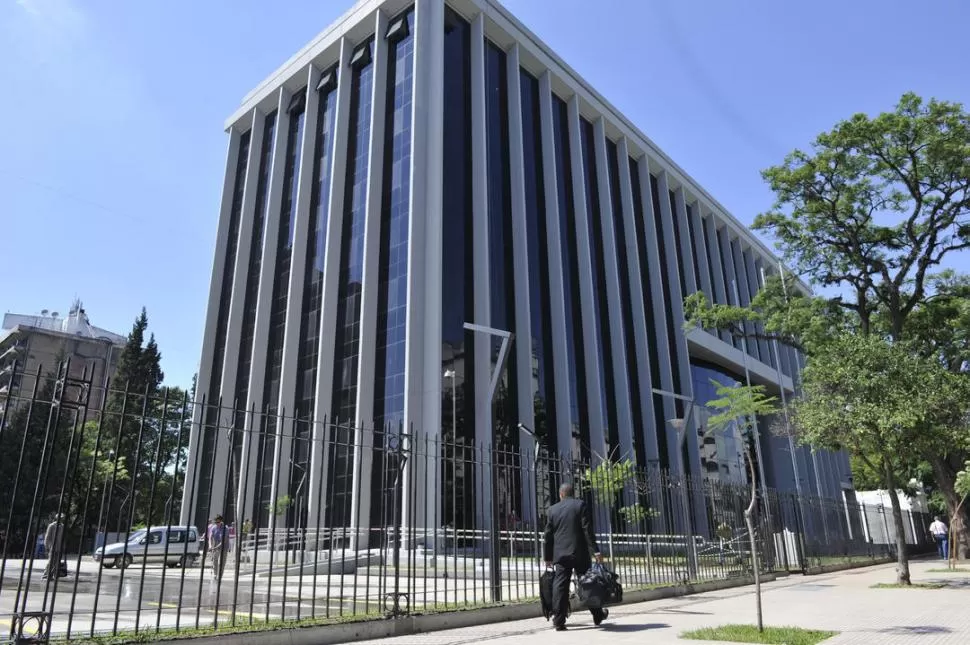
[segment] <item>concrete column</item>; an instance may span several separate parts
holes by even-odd
[[[515,277],[515,339],[512,349],[516,354],[517,380],[518,421],[535,430],[533,379],[532,369],[533,365],[529,284],[529,258],[525,187],[519,48],[516,43],[506,54],[508,88],[509,150],[513,252],[513,262]],[[536,493],[533,486],[532,470],[531,466],[525,469],[522,481],[522,498],[523,519],[533,522],[533,503]],[[535,443],[520,434],[519,439],[520,453],[523,464],[532,464],[535,452]]]
[[[734,292],[732,286],[732,282],[736,281],[737,277],[735,270],[734,254],[731,243],[732,234],[730,229],[725,225],[722,230],[722,234],[719,243],[721,259],[724,269],[726,296],[725,304],[740,306],[740,303],[736,301]],[[731,342],[736,348],[741,349],[742,345],[740,339],[732,338]]]
[[[644,203],[644,226],[647,256],[649,264],[647,268],[654,302],[644,303],[646,308],[651,306],[655,335],[658,340],[657,355],[659,361],[660,383],[652,383],[653,387],[669,392],[674,392],[674,386],[671,366],[673,358],[670,354],[669,342],[665,342],[671,332],[676,334],[678,330],[668,330],[666,320],[666,306],[662,282],[660,246],[662,239],[658,235],[652,197],[650,161],[648,155],[643,155],[638,162],[639,179]],[[674,398],[664,396],[654,400],[654,405],[662,405],[664,424],[655,428],[658,439],[663,432],[667,448],[668,469],[676,472],[678,462],[676,452],[677,434],[667,421],[678,416]],[[667,532],[676,530],[676,524],[669,511],[661,507],[663,513],[659,519],[657,530]],[[657,459],[662,458],[658,448]]]
[[[666,330],[674,337],[677,356],[671,358],[671,370],[679,370],[680,386],[680,395],[692,396],[692,384],[686,336],[682,329],[684,321],[683,300],[678,274],[678,262],[684,264],[685,278],[689,289],[693,281],[693,269],[690,259],[678,258],[676,238],[674,230],[674,215],[670,207],[668,175],[662,170],[657,174],[660,197],[661,217],[663,232],[663,243],[666,248],[667,270],[671,303],[666,303],[672,313],[674,329]],[[692,464],[699,468],[699,452],[695,434],[688,434],[687,440],[688,452]],[[683,203],[682,198],[678,199],[675,192],[675,203]],[[672,455],[672,464],[676,462],[677,455]],[[687,433],[694,433],[693,428],[689,428]],[[676,438],[670,445],[676,446]]]
[[[383,198],[385,120],[387,94],[388,42],[384,36],[388,25],[388,16],[379,10],[376,15],[375,40],[373,63],[372,103],[364,235],[360,339],[358,354],[357,417],[354,443],[359,453],[354,461],[353,481],[352,520],[357,530],[357,538],[366,544],[370,526],[371,476],[375,443],[375,432],[384,430],[374,427],[374,405],[378,303],[380,286],[379,265],[381,246],[381,226]]]
[[[552,333],[556,415],[559,426],[555,429],[559,451],[563,453],[568,451],[572,443],[571,429],[570,394],[568,374],[565,301],[564,296],[564,270],[562,254],[563,237],[565,233],[560,230],[560,218],[558,198],[558,178],[555,160],[556,154],[555,134],[553,124],[553,104],[551,86],[551,73],[546,71],[539,79],[540,112],[546,216],[548,249],[551,329]]]
[[[631,392],[631,397],[639,397],[641,408],[641,419],[634,419],[634,423],[640,422],[643,435],[645,457],[649,460],[658,459],[658,447],[656,434],[648,431],[654,424],[654,405],[651,390],[661,384],[653,384],[649,362],[649,344],[645,313],[653,303],[644,303],[641,285],[646,267],[641,267],[637,236],[636,215],[633,199],[633,193],[629,165],[629,153],[627,139],[621,138],[618,143],[618,154],[620,161],[619,184],[623,207],[624,229],[626,233],[626,240],[617,240],[617,244],[625,244],[627,252],[633,327],[625,332],[634,334],[636,357],[636,364],[628,366],[631,370],[637,370],[640,392]],[[649,192],[640,194],[649,202]],[[647,204],[641,204],[642,211],[647,212]],[[639,223],[647,231],[647,221]]]
[[[627,358],[624,333],[634,333],[624,328],[622,301],[626,296],[621,294],[617,256],[617,247],[624,242],[616,239],[609,173],[610,163],[607,152],[604,118],[600,117],[594,124],[595,150],[603,243],[602,259],[607,291],[609,328],[608,332],[612,338],[611,349],[612,356],[605,357],[606,369],[613,369],[617,416],[613,421],[617,426],[620,446],[609,446],[609,451],[615,451],[614,456],[620,459],[633,456],[635,452],[633,440],[633,424],[630,395]]]
[[[760,255],[754,254],[754,270],[757,288],[755,292],[760,292],[766,285],[767,275],[764,268],[764,264]],[[773,369],[777,369],[778,354],[772,346],[772,341],[764,340],[763,356],[767,357],[767,362]],[[779,387],[785,387],[784,382],[781,378],[781,374],[779,372]],[[759,330],[766,334],[764,326],[762,323]]]
[[[310,236],[310,202],[313,183],[317,180],[313,171],[318,125],[318,109],[320,97],[316,89],[321,70],[311,65],[304,71],[307,83],[304,121],[297,166],[294,170],[297,192],[293,215],[294,237],[291,254],[286,314],[278,407],[282,416],[278,428],[280,435],[275,445],[273,486],[271,497],[274,501],[289,491],[292,472],[293,440],[296,430],[294,419],[296,411],[296,387],[299,355],[302,350],[300,342],[308,241]],[[302,473],[295,473],[298,482]]]
[[[721,304],[728,304],[727,288],[724,279],[722,254],[717,235],[716,214],[712,214],[702,218],[705,231],[706,243],[713,267],[714,281],[711,294],[713,303]],[[718,334],[724,342],[731,344],[732,340],[730,333],[722,329]]]
[[[287,111],[291,95],[284,87],[279,90],[274,147],[272,157],[272,167],[266,199],[265,231],[254,330],[253,351],[249,379],[249,399],[254,402],[255,414],[249,415],[247,430],[254,444],[251,448],[250,459],[246,469],[252,474],[244,480],[243,499],[255,509],[254,514],[258,515],[261,509],[255,508],[257,485],[262,473],[257,472],[259,447],[265,438],[267,452],[264,456],[264,463],[272,459],[276,442],[275,437],[264,437],[264,394],[267,354],[278,245],[279,228],[290,116]],[[260,500],[264,505],[272,500]]]
[[[405,500],[403,506],[405,523],[413,526],[420,522],[433,531],[439,528],[441,498],[439,448],[442,398],[442,207],[443,143],[444,3],[437,0],[415,0],[415,16],[413,110],[411,172],[412,182],[409,231],[407,333],[405,384],[405,427],[416,437],[415,446],[425,445],[424,454],[414,455],[404,473],[404,491],[416,486],[433,486],[434,494],[415,496],[414,500]]]
[[[488,184],[486,114],[484,14],[478,14],[471,22],[471,72],[472,184],[472,211],[474,307],[475,323],[487,326],[491,325],[490,306],[488,199]],[[491,510],[494,489],[491,464],[493,402],[489,398],[488,388],[492,370],[491,362],[494,339],[486,334],[475,333],[473,343],[474,358],[475,398],[476,481],[477,492],[482,495],[482,502],[475,504],[478,519],[477,526],[486,531],[490,527],[493,518]]]
[[[314,422],[311,434],[310,473],[308,479],[308,526],[319,526],[323,519],[327,502],[328,484],[327,460],[329,455],[328,446],[331,430],[328,419],[331,409],[336,327],[336,317],[340,264],[340,252],[343,229],[343,214],[348,155],[348,137],[353,70],[349,67],[354,45],[346,38],[341,38],[334,120],[331,179],[329,193],[319,198],[328,200],[328,213],[323,272],[323,301],[321,307],[319,345],[315,399]]]
[[[734,263],[734,269],[737,291],[738,305],[742,307],[747,307],[750,303],[750,295],[744,253],[742,249],[743,239],[739,236],[736,243],[731,243]],[[760,360],[757,343],[755,340],[748,338],[745,342],[746,349],[744,349],[748,356],[756,360]],[[754,333],[755,329],[753,323],[745,322],[744,327],[746,335],[750,335]]]
[[[606,451],[606,432],[601,393],[603,375],[599,371],[598,353],[601,349],[597,332],[599,322],[596,315],[589,233],[589,214],[587,210],[585,183],[585,170],[583,159],[578,95],[573,95],[568,102],[568,120],[569,128],[577,245],[577,258],[580,288],[582,326],[574,332],[583,334],[583,340],[587,391],[579,396],[586,396],[589,415],[589,440],[591,451],[595,454],[604,455]]]
[[[214,256],[205,321],[202,350],[197,383],[196,401],[194,406],[188,446],[188,452],[180,516],[180,522],[186,525],[192,523],[198,498],[196,487],[201,465],[201,425],[204,417],[202,401],[208,403],[220,394],[208,392],[212,374],[212,365],[216,342],[216,331],[226,256],[228,249],[228,237],[241,132],[235,128],[230,128],[227,157]]]
[[[260,110],[254,109],[251,115],[250,142],[242,207],[240,215],[239,238],[233,272],[232,293],[229,312],[220,393],[223,408],[220,414],[220,426],[216,447],[216,462],[212,487],[212,512],[225,512],[227,504],[227,485],[232,489],[233,483],[241,481],[239,472],[235,472],[235,466],[232,462],[231,447],[245,442],[244,428],[236,427],[235,411],[247,403],[235,402],[235,393],[241,337],[241,329],[244,316],[245,297],[250,260],[257,188],[259,183],[261,154],[265,116]]]
[[[705,239],[706,235],[702,214],[706,209],[700,200],[697,200],[691,210],[690,221],[694,232],[693,251],[697,259],[699,274],[695,276],[697,288],[705,294],[709,302],[713,302],[713,286],[711,281],[707,249],[708,249]]]
[[[682,293],[681,306],[683,302],[683,298],[693,293],[697,290],[699,282],[695,272],[693,257],[694,249],[692,244],[686,209],[686,200],[684,190],[682,185],[674,190],[676,212],[674,214],[677,227],[679,231],[679,243],[680,264],[683,266],[686,286],[688,293]]]
[[[760,276],[755,263],[755,257],[757,257],[757,253],[753,248],[749,248],[745,253],[744,259],[749,291],[749,302],[754,299],[761,287]],[[766,340],[762,338],[757,340],[758,352],[759,357],[762,363],[771,364],[771,354]],[[755,330],[762,335],[764,334],[764,326],[760,323],[755,323]]]

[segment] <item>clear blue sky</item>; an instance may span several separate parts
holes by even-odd
[[[75,294],[83,299],[94,324],[125,334],[143,304],[163,354],[163,367],[171,384],[188,385],[198,362],[227,142],[222,124],[247,92],[350,6],[351,0],[165,0],[0,0],[0,253],[5,277],[0,292],[0,310],[31,314],[46,308],[65,312]],[[970,57],[965,46],[970,7],[964,0],[815,0],[807,3],[770,0],[507,0],[504,4],[739,218],[746,223],[771,203],[758,172],[851,113],[889,110],[904,90],[970,104]]]

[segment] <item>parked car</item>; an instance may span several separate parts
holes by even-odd
[[[123,569],[136,562],[147,563],[162,563],[170,567],[180,566],[184,568],[193,565],[199,557],[201,545],[197,528],[193,526],[172,526],[168,527],[153,527],[137,530],[129,536],[127,542],[120,542],[97,548],[92,558],[106,568],[117,567]]]

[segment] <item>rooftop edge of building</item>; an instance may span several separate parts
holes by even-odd
[[[808,284],[783,264],[777,253],[755,234],[666,153],[635,124],[599,92],[548,45],[497,0],[440,0],[453,7],[473,5],[494,22],[516,42],[525,43],[535,49],[531,54],[542,64],[546,64],[552,74],[579,88],[586,96],[579,95],[595,110],[612,120],[618,130],[640,149],[639,154],[649,154],[666,166],[676,183],[681,184],[742,236],[760,249],[764,255],[777,261],[792,278],[797,287],[804,293],[813,292]],[[386,8],[392,14],[415,4],[415,0],[358,0],[351,7],[243,97],[242,103],[223,124],[227,131],[331,47],[339,47],[340,38],[353,30],[367,17],[379,9]]]

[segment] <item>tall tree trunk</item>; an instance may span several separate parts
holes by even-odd
[[[950,546],[950,551],[960,559],[967,559],[970,555],[970,521],[968,521],[968,510],[967,503],[960,507],[962,498],[954,489],[956,473],[959,468],[954,468],[952,458],[939,456],[931,459],[930,461],[938,487],[946,503],[951,534],[957,538]]]
[[[901,585],[911,585],[905,529],[903,522],[901,507],[897,491],[895,486],[889,486],[888,491],[891,501],[895,532],[895,538],[897,554],[897,583]]]
[[[751,551],[752,568],[754,578],[758,632],[764,632],[760,575],[760,565],[758,556],[757,541],[755,532],[754,515],[757,500],[756,495],[757,487],[754,466],[750,446],[746,443],[745,451],[749,468],[749,473],[751,480],[751,495],[749,504],[744,513],[745,522],[748,532]]]

